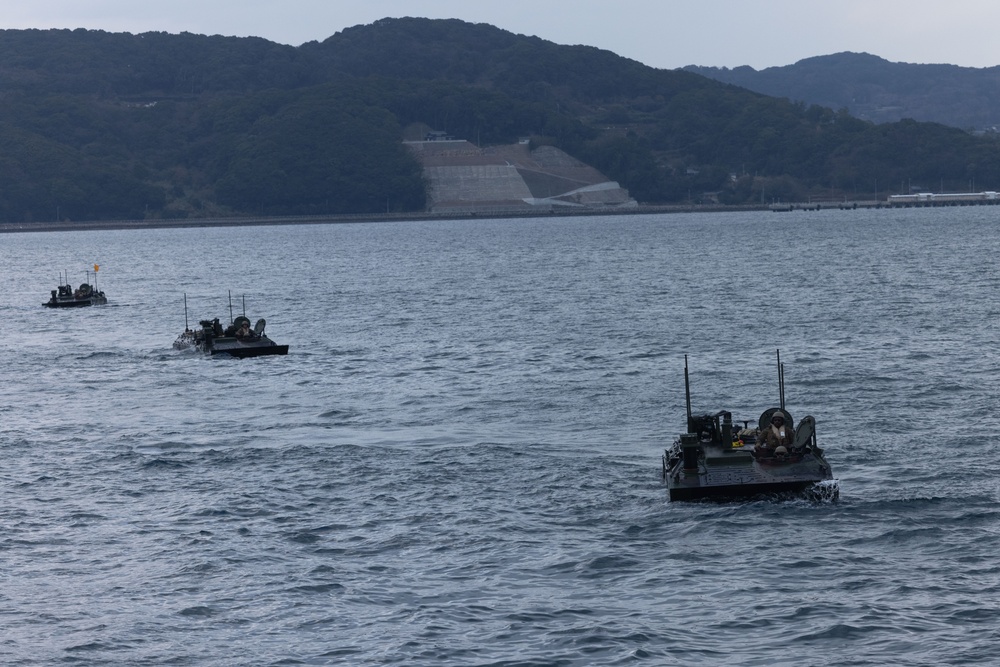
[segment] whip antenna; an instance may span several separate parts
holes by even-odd
[[[687,428],[690,432],[691,426],[691,421],[692,417],[689,381],[688,360],[687,355],[685,355],[685,366],[684,370],[686,402],[687,422]]]
[[[780,360],[780,350],[776,350],[776,355],[778,372],[779,402],[780,407],[784,412],[785,406],[784,376],[784,370],[783,365]]]

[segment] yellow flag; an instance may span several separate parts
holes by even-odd
[[[94,268],[95,273],[98,272],[99,268],[99,265],[95,263]]]

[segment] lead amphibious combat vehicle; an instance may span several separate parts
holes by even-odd
[[[199,321],[200,328],[195,330],[188,327],[187,318],[187,306],[185,293],[185,329],[172,344],[174,348],[180,350],[195,349],[209,355],[225,355],[241,358],[276,355],[287,355],[289,346],[277,344],[263,333],[267,322],[261,317],[251,329],[249,319],[245,315],[245,301],[244,314],[232,319],[232,304],[230,296],[230,325],[224,329],[218,319]]]
[[[687,412],[687,430],[665,452],[662,458],[662,477],[667,486],[671,500],[725,499],[776,494],[781,495],[800,495],[821,500],[838,498],[839,489],[816,438],[815,421],[812,416],[805,416],[796,424],[784,406],[784,373],[778,352],[779,406],[767,408],[751,427],[750,420],[742,421],[742,429],[735,426],[731,413],[725,410],[710,414],[692,414],[687,359],[685,355],[685,389]],[[794,435],[791,446],[768,448],[757,442],[761,432],[770,427],[772,415],[779,410],[784,413],[787,426],[793,428]]]

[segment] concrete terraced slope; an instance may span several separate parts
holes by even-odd
[[[541,146],[531,151],[529,143],[480,148],[464,140],[439,140],[429,141],[410,141],[405,143],[420,160],[430,185],[428,211],[435,212],[488,214],[524,211],[552,210],[558,208],[617,208],[638,206],[627,191],[592,167],[551,146]]]

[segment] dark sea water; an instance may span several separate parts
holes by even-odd
[[[723,214],[20,234],[2,235],[0,463],[0,663],[110,665],[953,665],[996,664],[1000,653],[1000,353],[1000,208]],[[660,477],[660,454],[684,427],[683,355],[690,355],[693,409],[752,420],[778,400],[775,349],[784,361],[787,408],[796,419],[811,413],[840,487],[839,502],[770,499],[728,503],[670,503]],[[232,290],[236,314],[267,318],[270,337],[292,347],[287,357],[234,360],[174,351],[170,344],[184,326],[183,294],[192,320],[229,316],[227,292]],[[94,262],[110,304],[61,312],[40,307],[64,270],[78,284]]]

